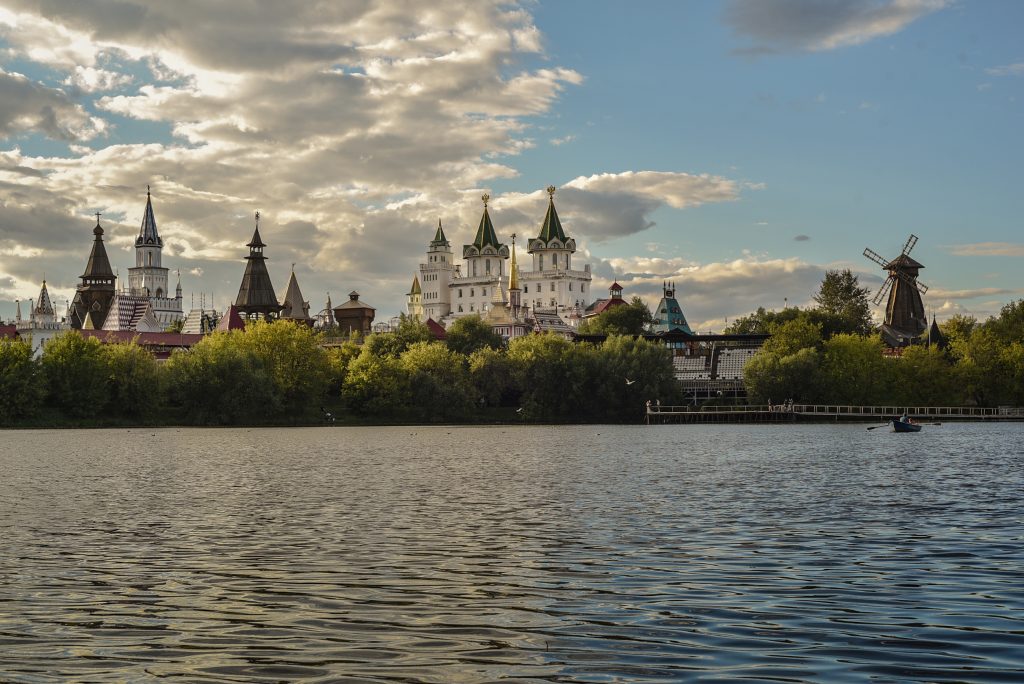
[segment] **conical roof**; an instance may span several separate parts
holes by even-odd
[[[476,235],[472,244],[477,248],[481,249],[486,246],[491,246],[498,250],[501,246],[498,240],[490,218],[487,207],[490,197],[487,193],[481,197],[484,203],[484,209]]]
[[[433,246],[440,246],[447,245],[448,241],[445,236],[440,219],[438,219],[438,224],[436,232],[434,237],[430,244]]]
[[[418,275],[414,275],[414,277],[409,295],[413,295],[422,294],[422,290],[418,279]]]
[[[281,314],[281,318],[300,319],[309,319],[308,312],[308,305],[306,305],[299,287],[294,270],[292,270],[286,291]]]
[[[515,238],[515,234],[513,234],[510,271],[509,274],[509,283],[508,288],[510,291],[515,290],[519,290],[519,273],[516,259]]]
[[[256,225],[253,236],[250,241],[246,246],[253,248],[261,248],[267,246],[262,241],[258,228],[258,224]]]
[[[258,229],[258,221],[259,215],[257,211],[257,225],[252,239],[248,244],[251,253],[246,257],[247,264],[235,303],[239,310],[247,314],[254,313],[259,313],[266,315],[279,312],[282,308],[279,303],[268,272],[262,250],[265,246],[260,237]]]
[[[85,271],[81,277],[84,278],[100,278],[113,280],[114,274],[102,240],[104,232],[97,217],[97,223],[93,230],[95,238]]]
[[[553,202],[554,186],[549,186],[547,190],[549,194],[549,205],[541,231],[537,239],[547,244],[556,239],[564,244],[566,240],[566,237]]]
[[[136,241],[136,246],[140,246],[150,244],[158,246],[162,246],[162,241],[158,233],[157,226],[152,206],[151,197],[149,186],[147,186],[147,200],[139,235]]]
[[[45,279],[44,278],[38,299],[33,312],[38,315],[54,315],[54,309],[47,288]]]

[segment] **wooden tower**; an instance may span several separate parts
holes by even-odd
[[[873,299],[876,306],[888,295],[885,317],[882,327],[882,336],[890,347],[902,347],[914,343],[928,328],[928,322],[921,295],[927,292],[928,287],[917,280],[919,272],[924,266],[908,255],[918,241],[917,236],[911,234],[905,244],[899,256],[891,260],[886,260],[871,249],[864,249],[864,255],[881,266],[889,275]]]

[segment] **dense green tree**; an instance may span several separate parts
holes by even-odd
[[[865,335],[871,333],[874,327],[871,318],[871,310],[867,296],[870,289],[860,287],[858,277],[848,269],[827,271],[817,293],[813,297],[819,311],[837,322],[836,330],[826,329],[828,338],[833,334],[850,333]]]
[[[361,354],[350,362],[342,387],[342,397],[350,410],[357,414],[367,416],[399,417],[404,415],[410,393],[409,378],[396,357],[389,355],[379,356],[365,346]]]
[[[611,335],[597,350],[597,366],[595,376],[602,386],[601,399],[601,412],[605,420],[627,419],[639,416],[647,400],[658,400],[664,405],[671,405],[680,401],[679,383],[675,380],[671,352],[664,345],[637,337],[622,335]]]
[[[389,356],[397,359],[410,346],[418,342],[429,342],[435,339],[429,328],[416,318],[405,314],[401,314],[396,329],[389,332],[372,334],[366,338],[363,346],[376,356]]]
[[[445,421],[468,418],[477,403],[470,380],[466,357],[450,349],[444,343],[436,342],[419,342],[410,346],[399,358],[399,367],[406,375],[409,391],[406,400],[408,415],[420,420]]]
[[[819,377],[823,395],[822,399],[829,403],[852,405],[873,405],[890,403],[891,367],[894,360],[883,356],[883,345],[879,336],[865,337],[852,334],[839,334],[824,342],[821,367]]]
[[[348,371],[349,364],[361,353],[362,347],[351,340],[347,340],[342,345],[326,347],[326,352],[329,369],[328,392],[335,396],[339,395]]]
[[[485,321],[478,315],[470,315],[458,318],[446,329],[446,345],[453,351],[467,356],[480,349],[485,348],[497,349],[503,347],[503,338],[494,331],[490,324]]]
[[[648,331],[649,327],[654,320],[650,310],[640,297],[633,297],[630,303],[610,308],[597,316],[583,321],[578,330],[579,334],[610,335],[640,335]]]
[[[936,347],[912,346],[904,350],[902,356],[888,364],[889,370],[893,377],[889,399],[884,402],[902,406],[941,406],[960,405],[963,399],[958,380],[959,372],[950,362],[946,354]]]
[[[1000,353],[1000,360],[1006,380],[1006,390],[1001,403],[1017,406],[1024,406],[1024,343],[1016,341],[1004,346]]]
[[[804,314],[773,326],[771,330],[772,336],[763,344],[762,351],[781,357],[791,355],[804,348],[818,348],[822,343],[821,327],[812,321],[809,315]]]
[[[320,403],[324,397],[331,377],[330,364],[327,353],[320,344],[321,336],[308,327],[285,319],[273,322],[255,322],[246,326],[245,330],[234,338],[235,343],[252,352],[272,378],[274,390],[280,398],[281,403],[291,411],[300,410]]]
[[[577,345],[554,333],[518,337],[509,343],[508,355],[513,364],[517,384],[521,392],[521,413],[525,418],[549,422],[562,422],[585,416],[589,406],[582,406],[581,402],[590,400],[586,364],[584,360],[591,348],[585,345]]]
[[[992,331],[1003,344],[1010,344],[1016,342],[1024,342],[1024,299],[1008,303],[1002,307],[999,315],[988,320],[984,325]]]
[[[162,375],[156,360],[151,353],[134,342],[124,344],[106,344],[101,347],[101,353],[108,377],[110,412],[115,415],[144,418],[151,416],[157,412],[163,403]]]
[[[69,415],[77,417],[103,416],[108,404],[110,379],[102,351],[102,344],[95,338],[84,338],[75,331],[67,331],[48,341],[44,347],[40,362],[42,373],[48,392],[49,402],[54,406],[63,410]]]
[[[965,345],[978,324],[977,320],[974,317],[960,314],[956,314],[948,319],[940,325],[940,330],[947,341],[948,347],[948,353],[954,358],[959,358],[959,353],[963,350]]]
[[[206,337],[189,350],[175,351],[164,367],[169,401],[180,408],[184,416],[189,422],[205,424],[259,423],[277,415],[281,408],[279,393],[275,389],[273,379],[255,350],[238,342],[245,332],[238,331],[230,333],[215,333]]]
[[[26,341],[10,339],[0,339],[0,425],[7,425],[16,419],[33,415],[39,408],[45,395],[45,390],[38,365],[34,359],[31,345]]]
[[[820,394],[818,375],[821,363],[821,353],[815,347],[804,347],[786,355],[764,351],[758,353],[744,366],[744,383],[750,403],[765,404],[771,401],[778,404],[790,399],[798,403],[812,403],[818,401]]]
[[[504,351],[485,347],[473,352],[468,358],[469,376],[476,396],[483,400],[483,404],[489,406],[519,406],[519,395],[518,386],[515,381],[513,363]]]
[[[787,307],[780,311],[769,311],[760,306],[756,311],[746,316],[738,318],[724,328],[724,334],[770,334],[780,325],[789,321],[800,318],[807,319],[808,313],[796,307]]]

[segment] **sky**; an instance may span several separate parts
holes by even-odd
[[[91,247],[95,212],[101,212],[111,263],[126,277],[150,184],[164,250],[163,265],[180,272],[186,310],[202,299],[224,309],[237,295],[257,209],[272,281],[282,296],[292,266],[313,312],[356,289],[382,321],[401,312],[413,277],[440,218],[456,252],[474,236],[486,191],[495,228],[502,239],[539,233],[551,184],[565,231],[579,244],[574,264],[591,263],[596,293],[616,281],[653,305],[669,280],[692,326],[710,332],[755,309],[809,304],[827,269],[851,268],[874,292],[885,274],[861,254],[865,247],[894,258],[912,232],[921,239],[911,254],[924,265],[925,306],[941,320],[958,312],[985,318],[1024,294],[1023,178],[1024,4],[1011,0],[728,0],[724,2],[395,2],[111,1],[0,0],[0,319],[13,318],[15,301],[36,297],[43,277],[62,308],[73,294]]]

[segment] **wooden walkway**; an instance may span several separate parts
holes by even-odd
[[[905,413],[916,420],[1024,421],[1024,407],[981,408],[977,407],[864,406],[794,404],[789,406],[748,405],[708,407],[697,408],[692,406],[653,406],[646,411],[645,424],[692,423],[782,423],[805,422],[885,422]]]

